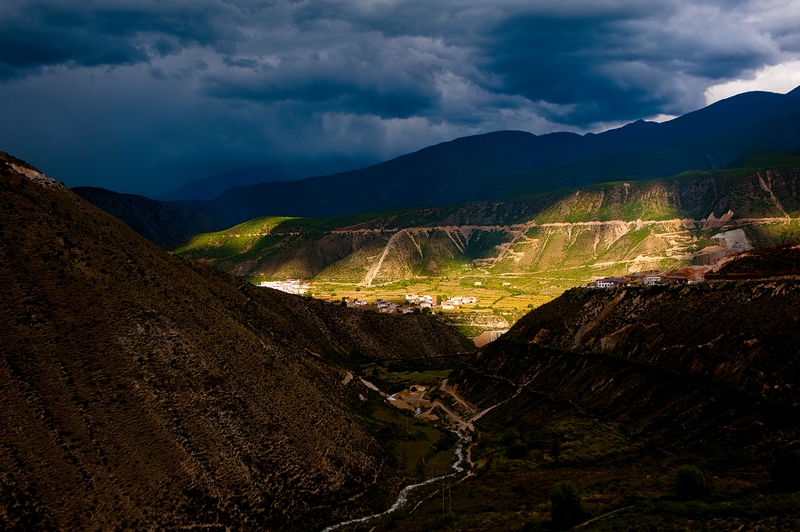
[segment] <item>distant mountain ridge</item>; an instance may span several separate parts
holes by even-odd
[[[502,131],[452,140],[359,170],[289,182],[263,183],[247,187],[230,189],[210,202],[191,202],[191,208],[199,209],[228,226],[261,216],[328,216],[388,209],[443,205],[524,195],[606,181],[666,177],[691,169],[708,170],[724,168],[751,152],[768,149],[789,151],[800,147],[800,92],[796,89],[788,94],[753,92],[738,95],[664,123],[638,122],[598,134],[553,133],[539,136],[519,131]]]
[[[232,187],[244,187],[265,182],[298,180],[311,176],[344,171],[367,166],[375,161],[359,158],[334,158],[316,162],[276,163],[247,166],[197,180],[191,182],[154,198],[159,201],[197,201],[211,200]]]

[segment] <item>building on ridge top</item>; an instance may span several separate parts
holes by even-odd
[[[643,284],[646,286],[650,286],[663,285],[664,283],[661,277],[662,276],[645,276],[643,280]]]
[[[605,289],[628,286],[630,285],[630,280],[626,279],[614,278],[606,278],[602,279],[595,280],[595,287]]]

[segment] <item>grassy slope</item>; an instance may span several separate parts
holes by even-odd
[[[174,251],[191,257],[242,263],[256,259],[262,261],[281,254],[286,246],[313,246],[320,240],[333,238],[332,230],[364,230],[375,231],[377,241],[385,243],[392,232],[407,227],[423,227],[475,225],[492,226],[535,222],[539,224],[622,221],[665,221],[684,218],[703,219],[713,213],[718,217],[732,209],[736,218],[785,216],[761,185],[757,173],[751,167],[730,170],[713,172],[689,172],[668,180],[608,183],[570,191],[510,200],[500,203],[477,203],[445,208],[435,208],[402,213],[394,212],[355,215],[342,218],[315,219],[263,218],[244,223],[222,232],[196,236]],[[512,238],[507,232],[491,230],[477,235],[456,258],[467,263],[475,259],[487,258],[496,255],[496,246]],[[772,191],[780,201],[784,211],[790,215],[800,214],[800,203],[791,185],[796,179],[797,167],[773,169],[769,174],[780,178]],[[252,275],[259,276],[258,266],[249,269]],[[441,257],[434,252],[430,259],[435,261]],[[433,238],[441,240],[447,236],[433,234]],[[358,278],[364,272],[356,272],[351,277]],[[416,275],[430,273],[423,268]],[[347,242],[357,248],[357,244],[352,239]]]

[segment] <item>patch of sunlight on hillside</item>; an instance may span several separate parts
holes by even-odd
[[[274,229],[283,223],[295,219],[290,217],[264,217],[254,219],[221,231],[194,235],[182,246],[172,251],[179,255],[202,252],[205,257],[210,250],[215,257],[234,255],[248,250],[259,238],[270,235]]]

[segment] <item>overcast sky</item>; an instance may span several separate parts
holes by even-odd
[[[276,161],[368,161],[382,160],[456,137],[503,129],[519,129],[539,134],[554,131],[598,131],[638,119],[665,119],[746,90],[785,92],[800,84],[800,0],[557,0],[338,0],[250,1],[228,0],[1,0],[0,5],[0,149],[27,160],[68,185],[93,185],[154,196],[192,180],[247,165]]]

